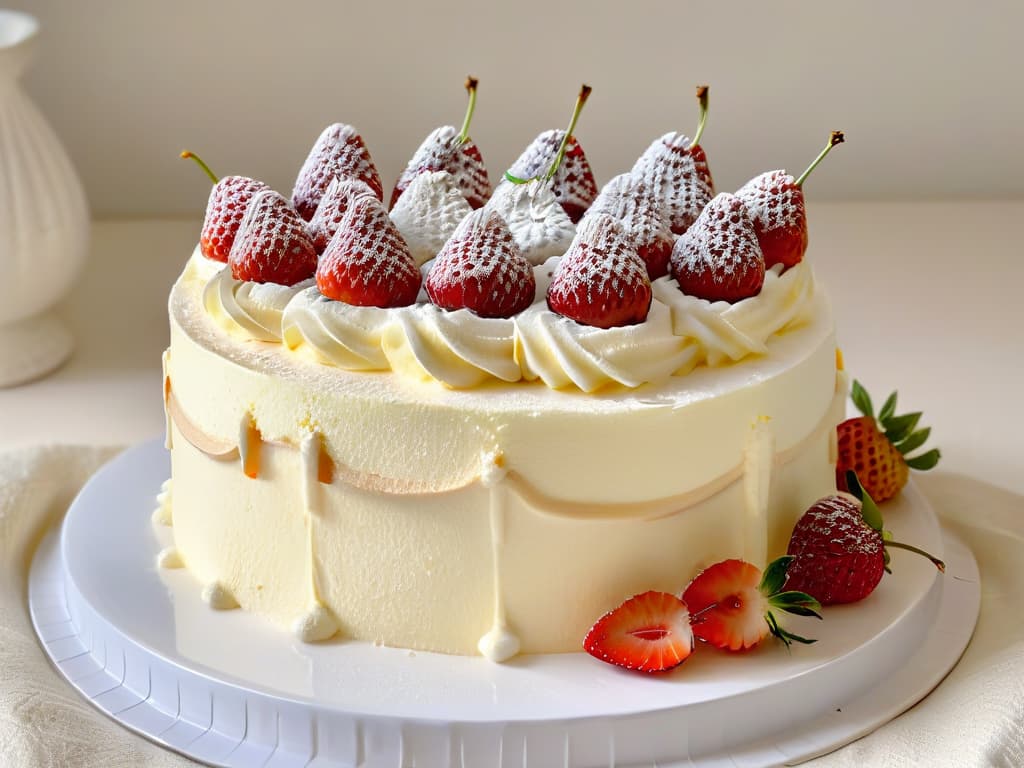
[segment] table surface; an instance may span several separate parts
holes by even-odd
[[[809,258],[834,301],[839,341],[849,370],[869,388],[878,403],[894,388],[899,388],[902,409],[925,411],[923,422],[933,427],[933,443],[944,450],[940,470],[969,476],[1024,495],[1024,466],[1019,455],[1024,418],[1015,402],[1024,390],[1024,296],[1024,255],[1019,230],[1024,214],[1024,201],[1001,202],[838,203],[812,205]],[[88,267],[60,311],[77,338],[75,354],[61,370],[43,380],[0,391],[0,449],[43,443],[131,444],[162,433],[161,355],[169,340],[165,297],[197,241],[200,223],[192,218],[95,221]]]

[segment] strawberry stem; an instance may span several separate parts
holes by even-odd
[[[179,156],[183,159],[193,159],[211,180],[213,184],[217,184],[219,180],[206,163],[197,155],[187,150],[183,150]]]
[[[465,87],[469,95],[469,100],[463,122],[456,141],[459,146],[469,140],[469,128],[475,109],[477,94],[478,79],[468,76],[465,82]]]
[[[917,547],[907,544],[890,540],[886,540],[883,544],[887,547],[893,547],[913,552],[918,554],[930,560],[937,568],[940,572],[945,573],[945,563],[941,560],[935,557],[929,553]]]
[[[795,186],[799,188],[811,173],[817,166],[837,144],[844,142],[844,134],[840,131],[833,131],[830,136],[829,142],[826,146],[799,178],[795,181]]]
[[[706,125],[708,114],[708,98],[709,86],[703,85],[697,87],[697,96],[699,104],[699,122],[693,139],[688,149],[692,150],[694,147],[698,146]]]
[[[553,177],[564,158],[569,143],[581,112],[592,90],[590,86],[583,84],[579,93],[569,125],[566,131],[553,162],[544,178],[549,180]]]

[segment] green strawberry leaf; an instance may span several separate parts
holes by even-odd
[[[924,445],[930,435],[931,430],[930,426],[911,433],[908,437],[896,446],[899,451],[905,455]]]
[[[861,501],[862,505],[862,516],[868,526],[877,531],[882,531],[883,525],[883,518],[879,508],[861,484],[853,470],[847,470],[846,476],[847,486],[851,494]]]
[[[769,598],[780,592],[786,580],[789,566],[795,558],[787,555],[778,558],[770,563],[766,568],[763,574],[759,589],[762,594]]]
[[[818,600],[806,593],[798,591],[786,591],[778,594],[769,599],[769,604],[786,612],[804,616],[813,616],[819,619],[823,618],[820,614],[821,606]]]
[[[804,644],[814,644],[816,640],[803,637],[787,631],[780,626],[772,613],[768,612],[765,617],[772,635],[776,637],[784,643],[787,648],[791,646],[792,642],[798,642]]]
[[[915,470],[924,471],[930,470],[936,466],[941,456],[940,450],[936,448],[918,456],[906,460],[907,465]]]
[[[851,398],[855,405],[862,414],[869,417],[873,417],[873,406],[870,397],[867,392],[857,380],[853,380],[851,387]]]
[[[920,411],[899,416],[893,417],[883,424],[886,437],[894,444],[898,443],[906,439],[913,431],[922,415]]]
[[[878,419],[883,423],[894,415],[897,402],[897,392],[895,391],[887,398],[880,411]]]

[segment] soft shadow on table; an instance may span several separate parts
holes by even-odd
[[[941,471],[925,474],[915,473],[915,482],[930,501],[944,524],[972,550],[978,563],[981,581],[980,617],[969,646],[956,667],[928,697],[900,717],[845,748],[806,764],[820,768],[862,768],[866,766],[1024,766],[1024,539],[1024,497],[966,476]]]

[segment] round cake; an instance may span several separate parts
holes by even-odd
[[[806,260],[766,260],[755,237],[756,203],[712,193],[705,160],[675,133],[655,141],[647,155],[690,151],[686,172],[697,186],[676,199],[698,210],[681,237],[669,229],[673,189],[656,157],[588,198],[572,182],[586,173],[508,176],[489,198],[454,129],[440,134],[454,161],[438,150],[395,191],[390,218],[368,173],[364,146],[351,126],[333,126],[320,137],[288,203],[259,183],[230,176],[214,187],[202,240],[170,294],[171,343],[165,355],[165,398],[173,483],[159,517],[173,526],[175,548],[161,555],[164,565],[186,565],[213,608],[243,607],[310,641],[336,637],[503,661],[518,653],[576,652],[594,619],[638,591],[678,592],[703,566],[739,557],[761,568],[784,551],[795,521],[811,503],[835,490],[835,428],[845,412],[846,379],[837,360],[831,309]],[[543,133],[524,157],[551,143],[558,151],[553,163],[586,161],[572,133]],[[224,188],[245,186],[247,205],[233,205]],[[270,234],[251,232],[278,207]],[[463,172],[472,177],[473,196],[457,184]],[[334,198],[344,201],[333,218],[322,211]],[[471,295],[491,267],[499,277]],[[660,240],[668,247],[656,258],[649,247]]]

